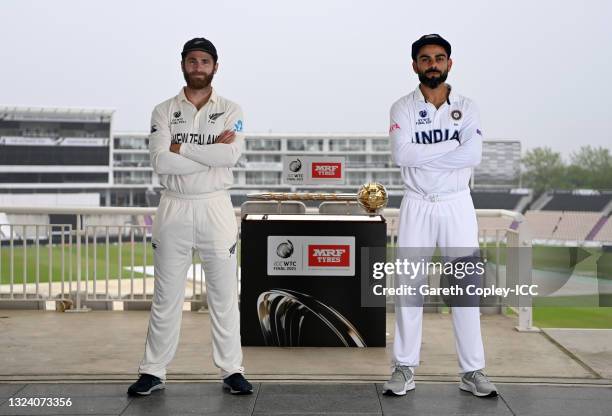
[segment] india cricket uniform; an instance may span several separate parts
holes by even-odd
[[[418,85],[415,90],[394,103],[390,112],[390,134],[393,161],[400,166],[405,187],[405,193],[400,210],[398,246],[424,249],[426,255],[431,256],[437,244],[446,256],[451,248],[478,248],[478,230],[475,211],[468,186],[472,168],[481,162],[482,136],[478,110],[472,101],[451,91],[446,101],[438,108],[426,101]],[[478,307],[457,307],[452,310],[456,347],[461,372],[483,369],[485,365]],[[416,367],[419,363],[422,327],[422,306],[410,307],[402,306],[396,302],[396,322],[393,357],[394,364]]]
[[[242,152],[244,144],[242,111],[238,105],[212,92],[209,101],[199,110],[188,101],[182,88],[178,95],[156,106],[152,114],[150,144],[151,163],[164,189],[154,221],[152,243],[154,251],[155,286],[144,356],[139,369],[139,374],[150,374],[165,380],[167,366],[173,358],[178,344],[187,273],[192,263],[192,249],[197,251],[203,264],[212,330],[213,362],[220,370],[222,378],[243,371],[240,337],[236,271],[237,224],[229,195],[226,190],[233,182],[231,167],[235,165]],[[232,130],[237,134],[232,144],[214,143],[224,130]],[[169,151],[170,143],[181,143],[180,155]]]

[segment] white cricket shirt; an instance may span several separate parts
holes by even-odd
[[[413,92],[401,98],[392,105],[390,112],[390,127],[389,131],[393,161],[401,167],[402,177],[407,190],[423,195],[452,193],[468,189],[472,168],[480,163],[482,150],[482,135],[478,110],[473,101],[466,97],[456,94],[451,90],[447,100],[438,109],[432,104],[426,101],[418,85]]]
[[[220,96],[213,90],[208,102],[199,110],[187,100],[183,88],[178,95],[157,105],[153,111],[151,122],[151,131],[149,148],[151,161],[154,171],[159,175],[160,185],[171,191],[184,194],[201,194],[226,189],[233,184],[233,174],[231,169],[236,163],[244,149],[243,117],[241,108],[235,103]],[[216,143],[217,138],[225,130],[233,130],[236,134],[234,142],[230,144]],[[169,149],[171,143],[181,143],[180,154],[172,153]]]

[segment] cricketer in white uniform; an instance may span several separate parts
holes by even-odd
[[[481,161],[482,135],[478,109],[472,100],[456,93],[445,81],[452,65],[450,44],[437,34],[423,36],[412,45],[413,70],[418,74],[420,83],[414,91],[395,102],[390,111],[390,135],[393,161],[400,166],[405,188],[405,193],[400,210],[398,243],[400,248],[418,248],[426,257],[432,255],[435,247],[439,246],[443,255],[453,248],[478,248],[478,229],[475,212],[468,185],[472,170]],[[461,389],[469,391],[478,396],[496,396],[496,390],[483,373],[485,362],[480,326],[479,307],[459,307],[451,309],[458,360],[462,374]],[[414,368],[419,366],[423,315],[422,306],[406,306],[396,301],[396,320],[393,350],[393,373],[390,380],[384,385],[384,393],[401,395],[414,388]]]
[[[181,64],[187,84],[177,95],[156,106],[152,114],[150,144],[151,163],[164,189],[153,225],[152,245],[154,250],[155,287],[144,355],[139,368],[141,379],[130,388],[132,393],[143,395],[163,387],[166,376],[166,368],[174,356],[178,345],[187,274],[192,262],[192,250],[196,250],[203,264],[212,330],[212,349],[214,365],[219,368],[225,386],[233,393],[249,393],[253,387],[243,378],[236,271],[237,226],[233,207],[227,189],[233,182],[232,170],[243,150],[244,143],[242,110],[238,105],[216,94],[210,83],[218,67],[216,48],[205,38],[195,38],[184,45]]]

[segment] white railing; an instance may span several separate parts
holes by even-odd
[[[125,221],[113,224],[97,224],[100,218],[153,218],[157,208],[117,207],[0,207],[0,213],[22,216],[41,215],[48,223],[0,224],[0,236],[5,235],[0,251],[0,302],[37,302],[45,305],[40,309],[55,309],[55,301],[74,302],[68,310],[75,311],[88,311],[87,305],[102,304],[108,309],[120,309],[139,302],[150,302],[153,291],[153,253],[150,247],[151,225]],[[531,277],[531,250],[508,250],[508,248],[531,248],[531,240],[523,216],[516,212],[504,210],[477,210],[478,218],[493,217],[511,219],[518,227],[480,229],[480,240],[484,247],[494,243],[497,260],[504,246],[507,251],[505,279],[505,285],[527,283]],[[194,260],[187,287],[185,301],[197,306],[205,306],[205,292],[203,272],[198,261]],[[513,305],[498,305],[512,307],[519,314],[517,330],[526,331],[532,330],[531,298],[523,297]],[[384,212],[390,244],[396,245],[400,210],[388,208]],[[50,214],[76,215],[76,228],[69,224],[48,224]],[[495,270],[496,286],[502,285],[499,263]],[[235,214],[240,225],[240,208],[235,208]],[[16,265],[20,261],[20,274],[16,274]],[[16,283],[18,277],[22,282]]]

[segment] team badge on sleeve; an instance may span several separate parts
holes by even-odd
[[[150,132],[153,133],[155,133],[157,131],[157,127],[154,123],[151,127],[151,128]]]
[[[476,133],[481,136],[482,136],[482,133],[480,129],[476,129]]]
[[[391,133],[395,130],[400,129],[400,127],[398,123],[394,123],[390,126],[389,133]]]
[[[234,126],[234,131],[237,132],[241,132],[243,129],[243,124],[242,120],[237,120]]]

